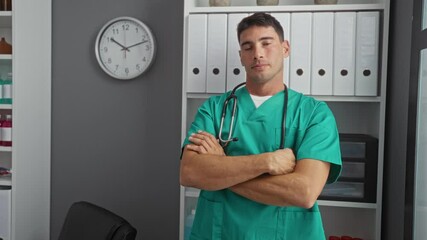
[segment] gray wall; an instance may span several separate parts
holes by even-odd
[[[138,231],[138,239],[177,239],[179,228],[179,175],[181,92],[182,56],[183,2],[166,0],[92,0],[82,1],[54,0],[53,4],[52,95],[52,175],[51,212],[51,239],[57,239],[67,211],[73,202],[83,200],[89,201],[104,207],[126,218]],[[145,22],[152,30],[157,38],[158,48],[156,61],[147,74],[131,81],[114,80],[105,74],[98,65],[94,53],[95,38],[102,25],[112,18],[125,15],[135,17]]]

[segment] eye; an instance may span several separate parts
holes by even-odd
[[[252,49],[252,46],[248,44],[246,44],[242,46],[242,50],[247,51]]]
[[[271,42],[269,41],[264,41],[266,42],[262,42],[263,47],[264,46],[267,46],[271,44]]]

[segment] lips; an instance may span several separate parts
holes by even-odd
[[[258,63],[259,64],[255,64],[251,66],[251,68],[256,70],[260,70],[264,69],[264,67],[268,66],[268,64],[264,64]]]

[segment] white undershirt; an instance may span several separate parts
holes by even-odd
[[[271,97],[273,96],[257,96],[250,94],[251,97],[257,109],[262,103],[263,103]]]

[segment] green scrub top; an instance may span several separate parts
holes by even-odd
[[[196,214],[190,239],[195,240],[314,240],[324,240],[325,236],[321,217],[317,203],[310,209],[296,207],[283,207],[267,205],[253,201],[234,193],[227,189],[216,191],[209,191],[201,190],[197,205]],[[334,117],[327,104],[288,89],[288,107],[286,119],[286,127],[285,148],[292,148],[298,160],[308,158],[324,161],[331,163],[330,171],[327,182],[332,184],[338,177],[341,170],[341,157],[339,145],[339,137]],[[256,108],[246,88],[242,87],[235,92],[238,99],[233,137],[237,137],[238,141],[229,143],[225,150],[226,155],[230,156],[258,154],[278,150],[280,144],[284,97],[283,91],[276,94]],[[230,92],[219,96],[210,97],[199,109],[182,146],[190,143],[188,139],[190,134],[202,130],[217,136],[219,131],[223,104]],[[232,104],[229,104],[223,130],[223,140],[228,136]]]

